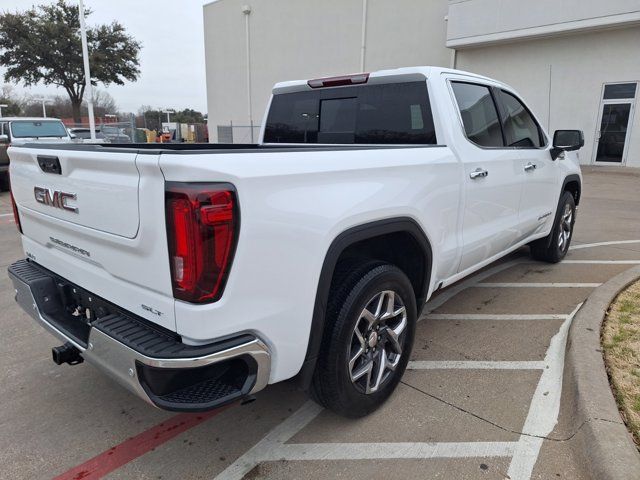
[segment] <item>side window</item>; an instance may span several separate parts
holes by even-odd
[[[491,95],[489,87],[480,85],[460,82],[452,82],[452,86],[456,100],[462,119],[466,135],[469,140],[478,145],[484,147],[500,147],[504,146],[502,133],[502,129],[495,104]]]
[[[538,148],[544,145],[544,137],[537,123],[526,107],[520,100],[510,93],[500,89],[499,94],[506,111],[505,126],[505,134],[508,146],[515,147]]]

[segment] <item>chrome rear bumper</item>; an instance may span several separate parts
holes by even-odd
[[[206,354],[195,354],[203,351],[203,347],[194,347],[178,344],[172,350],[181,349],[180,356],[152,356],[137,350],[113,337],[106,328],[99,328],[99,320],[89,326],[87,342],[81,341],[55,321],[55,315],[43,313],[43,302],[51,302],[50,298],[43,296],[41,289],[33,287],[35,281],[46,282],[46,275],[51,273],[33,262],[22,260],[9,267],[9,275],[14,285],[16,301],[30,316],[61,341],[70,343],[77,348],[84,359],[93,364],[144,400],[160,408],[177,411],[199,411],[215,408],[261,390],[267,385],[270,372],[270,354],[265,344],[253,335],[243,335],[236,341],[232,339],[214,343]],[[237,388],[223,389],[226,394],[218,400],[203,401],[203,391],[221,390],[214,384],[201,385],[209,374],[206,369],[225,371],[228,377],[230,371],[241,363],[246,363],[246,377]],[[165,371],[172,377],[197,373],[196,378],[201,380],[192,389],[195,393],[180,392],[176,395],[169,391],[161,395],[155,392],[150,378],[159,378]],[[193,393],[198,401],[189,402],[189,396]],[[51,311],[51,306],[47,305],[44,310]],[[164,385],[163,390],[172,389]],[[114,317],[114,322],[121,319]],[[185,385],[184,380],[179,383]]]

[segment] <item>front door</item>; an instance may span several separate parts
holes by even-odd
[[[617,84],[605,85],[599,120],[598,129],[596,133],[596,146],[594,156],[594,162],[598,164],[604,164],[621,165],[625,163],[631,129],[637,85],[636,83],[628,83],[624,84]]]
[[[559,186],[559,161],[553,161],[550,154],[547,139],[538,122],[527,106],[512,92],[502,89],[496,89],[495,94],[503,110],[505,138],[507,146],[517,148],[517,156],[520,161],[518,168],[518,175],[523,185],[519,210],[520,225],[518,241],[524,240],[538,234],[549,230],[554,220],[554,213],[558,202]]]
[[[516,149],[505,146],[501,123],[490,86],[466,81],[459,81],[452,78],[450,82],[466,138],[459,141],[456,146],[464,168],[465,202],[462,221],[462,238],[463,246],[459,272],[472,268],[505,251],[515,244],[519,236],[519,205],[522,187],[522,180],[519,155]]]

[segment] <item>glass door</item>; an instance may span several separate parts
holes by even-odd
[[[637,83],[625,83],[605,85],[600,111],[600,121],[598,131],[596,135],[597,145],[594,157],[595,162],[601,164],[614,164],[621,165],[626,161],[626,152],[629,139],[634,107],[634,101],[637,87]]]

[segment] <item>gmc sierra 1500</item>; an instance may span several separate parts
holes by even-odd
[[[56,364],[90,361],[147,401],[163,409],[186,411],[210,409],[250,395],[270,384],[294,377],[323,405],[345,416],[364,416],[384,402],[398,384],[410,357],[417,317],[431,294],[528,243],[535,259],[558,263],[569,248],[582,181],[575,151],[584,144],[581,131],[557,130],[552,142],[520,97],[506,84],[473,74],[440,68],[420,67],[276,84],[258,145],[14,145],[9,151],[15,215],[26,257],[9,267],[19,305],[66,344],[52,350]]]

